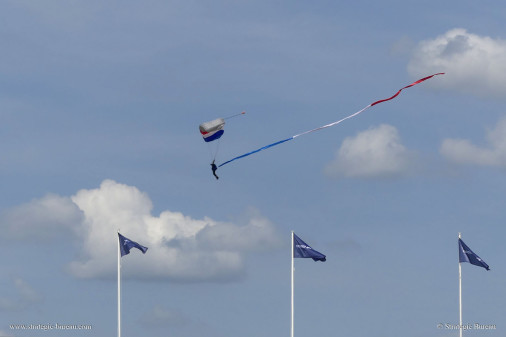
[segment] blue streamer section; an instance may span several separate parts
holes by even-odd
[[[218,166],[219,167],[223,166],[229,163],[238,159],[240,159],[256,153],[269,148],[275,146],[293,139],[295,137],[291,137],[286,139],[285,139],[271,144],[258,149],[253,151],[239,156],[227,161],[223,163]]]

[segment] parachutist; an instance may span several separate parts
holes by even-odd
[[[211,165],[211,167],[213,174],[214,175],[216,179],[220,179],[219,178],[216,174],[217,167],[214,160],[213,161],[210,165]]]
[[[219,118],[203,123],[199,125],[199,130],[202,136],[204,141],[210,145],[209,149],[212,154],[213,160],[211,164],[212,172],[216,179],[220,179],[219,178],[216,173],[218,167],[215,163],[219,149],[220,140],[224,133],[225,119],[231,118],[245,114],[244,111],[239,114],[237,114],[224,118]]]

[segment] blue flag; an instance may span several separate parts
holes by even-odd
[[[459,262],[467,262],[472,264],[478,266],[485,268],[488,272],[490,269],[487,263],[486,263],[476,254],[459,238],[458,242],[459,244]]]
[[[326,256],[315,250],[308,245],[294,233],[293,236],[293,241],[294,239],[293,246],[293,257],[296,258],[311,258],[315,261],[320,261],[325,262],[326,260]]]
[[[123,256],[129,254],[131,248],[136,248],[142,251],[144,255],[148,249],[148,248],[141,245],[136,242],[132,241],[118,233],[121,256]]]

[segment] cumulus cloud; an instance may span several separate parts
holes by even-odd
[[[82,221],[82,213],[77,206],[70,198],[58,196],[53,194],[49,194],[41,198],[13,208],[4,212],[0,218],[0,227],[3,237],[8,239],[31,238],[39,240],[43,240],[66,234],[70,231],[74,231],[78,229]]]
[[[490,96],[503,97],[506,92],[506,77],[502,75],[506,73],[506,40],[468,33],[465,29],[453,29],[435,38],[420,42],[415,49],[407,69],[414,77],[418,77],[437,72],[446,72],[446,75],[431,83],[432,85],[456,90],[466,93],[482,96]]]
[[[471,141],[464,139],[447,139],[443,140],[440,150],[441,154],[450,161],[460,164],[465,164],[506,168],[506,118],[502,118],[493,129],[487,132],[486,137],[486,146],[482,146],[474,145]]]
[[[349,137],[344,140],[336,155],[335,159],[325,167],[325,173],[332,177],[374,178],[394,177],[405,173],[410,169],[414,154],[409,151],[401,144],[400,137],[396,128],[389,125],[383,124],[379,126],[359,133],[354,137]]]
[[[156,216],[151,214],[153,206],[149,196],[136,188],[110,180],[104,180],[98,189],[82,189],[70,198],[50,195],[15,208],[4,215],[0,224],[11,236],[21,239],[39,236],[52,237],[55,232],[71,233],[79,244],[77,258],[68,265],[70,273],[79,278],[114,278],[116,268],[118,229],[124,236],[150,248],[145,256],[136,251],[121,260],[124,265],[121,276],[154,279],[167,279],[179,281],[215,281],[232,280],[242,277],[244,273],[244,254],[254,251],[271,249],[279,244],[274,226],[257,212],[252,212],[237,224],[217,221],[207,217],[196,219],[178,212],[167,210]]]

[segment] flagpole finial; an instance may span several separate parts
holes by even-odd
[[[461,233],[459,231],[458,236],[460,240],[461,237]]]

